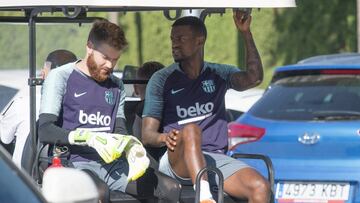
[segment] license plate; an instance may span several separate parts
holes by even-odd
[[[277,183],[275,196],[279,203],[284,202],[301,202],[302,199],[306,202],[327,202],[338,201],[343,202],[349,199],[350,183],[340,182],[285,182],[281,182]]]

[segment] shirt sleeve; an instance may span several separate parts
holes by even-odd
[[[45,143],[51,143],[68,144],[68,137],[69,131],[61,128],[54,124],[57,122],[61,110],[63,98],[66,92],[66,87],[67,81],[70,75],[74,69],[73,63],[55,69],[51,71],[45,80],[42,88],[42,92],[40,108],[39,123],[38,133],[40,142]]]
[[[232,88],[231,79],[231,75],[233,74],[241,71],[238,67],[226,64],[220,64],[212,63],[208,63],[209,66],[216,71],[218,75],[225,80],[227,84],[227,89]]]
[[[1,115],[0,120],[0,131],[1,141],[6,144],[8,144],[12,142],[15,138],[18,129],[21,124],[26,124],[26,121],[28,121],[25,116],[29,116],[29,111],[25,108],[23,108],[28,106],[29,105],[25,103],[26,98],[16,98],[11,104],[5,112]],[[29,128],[28,128],[24,130],[28,132],[29,132]]]
[[[59,115],[61,108],[64,95],[66,91],[66,88],[67,80],[69,76],[73,70],[73,67],[69,66],[65,67],[67,68],[58,68],[51,71],[45,80],[43,85],[42,88],[42,92],[40,108],[40,114],[52,114],[56,116],[60,116]]]
[[[123,82],[120,79],[119,82],[119,87],[120,95],[118,108],[116,116],[116,118],[124,118],[125,120],[124,108],[126,93],[125,91]]]
[[[158,71],[151,77],[148,83],[146,88],[145,101],[143,113],[142,117],[153,117],[161,121],[164,102],[163,95],[163,90],[166,78],[167,77],[163,75],[161,71]]]

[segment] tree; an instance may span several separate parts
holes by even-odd
[[[278,62],[285,64],[294,63],[301,59],[315,55],[336,53],[343,52],[352,52],[356,50],[356,0],[350,0],[346,1],[340,0],[318,0],[316,1],[308,0],[297,1],[297,8],[292,10],[282,10],[276,9],[274,25],[277,29],[279,38],[277,46],[277,54]]]

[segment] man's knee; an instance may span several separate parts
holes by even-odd
[[[241,196],[245,196],[246,198],[250,199],[254,202],[269,202],[270,200],[271,190],[270,183],[261,175],[256,171],[250,168],[245,168],[241,170],[236,172],[232,177],[232,181],[236,181],[242,183],[241,185],[244,186],[243,194],[241,194]]]
[[[268,181],[261,177],[262,178],[257,178],[253,179],[251,188],[252,190],[252,195],[254,200],[258,200],[255,202],[269,202],[271,193],[271,189],[270,184]]]
[[[182,130],[182,140],[186,143],[193,143],[195,141],[201,141],[201,130],[199,126],[195,124],[186,124]]]

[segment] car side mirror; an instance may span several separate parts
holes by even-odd
[[[55,203],[76,202],[80,202],[97,203],[99,198],[98,191],[95,184],[89,175],[82,171],[77,169],[61,167],[62,168],[48,168],[45,172],[43,176],[42,194],[48,202]]]

